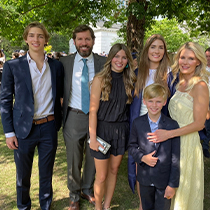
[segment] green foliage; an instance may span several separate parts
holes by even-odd
[[[171,1],[165,0],[154,0],[150,1],[146,0],[128,0],[128,7],[119,7],[120,3],[122,4],[122,1],[118,0],[103,0],[99,1],[91,0],[72,0],[70,1],[62,0],[0,0],[0,16],[1,20],[0,31],[0,36],[4,37],[11,41],[11,44],[21,45],[22,41],[22,34],[24,29],[27,24],[35,20],[44,23],[50,33],[62,34],[70,39],[74,28],[80,24],[92,24],[94,27],[99,19],[105,22],[105,27],[109,27],[114,23],[119,22],[123,24],[119,33],[122,35],[127,29],[127,35],[123,37],[124,40],[128,39],[126,43],[133,43],[130,45],[136,49],[138,44],[140,46],[139,51],[140,51],[146,30],[150,30],[154,21],[154,19],[160,16],[174,21],[176,19],[180,23],[185,22],[188,26],[190,28],[188,36],[193,37],[198,37],[202,35],[208,35],[210,30],[210,20],[209,16],[210,12],[210,7],[209,0],[193,0],[189,1],[175,0]],[[57,51],[61,51],[60,46],[63,50],[64,46],[60,45]],[[186,37],[182,37],[180,42],[184,41]],[[174,37],[176,37],[177,33],[174,33]],[[170,51],[175,51],[175,46],[172,50]]]
[[[188,41],[192,41],[192,40],[187,32],[184,32],[184,31],[180,29],[178,22],[174,19],[169,20],[166,18],[162,20],[156,20],[154,24],[150,27],[152,28],[146,32],[144,42],[148,39],[147,38],[154,34],[159,34],[163,36],[166,41],[167,45],[167,48],[170,53],[176,52],[179,47],[183,44]]]
[[[68,36],[59,34],[60,33],[53,33],[49,41],[49,44],[52,45],[52,51],[59,52],[63,52],[64,50],[67,54],[69,51],[69,42],[70,38]]]
[[[210,21],[209,17],[210,11],[210,7],[209,0],[193,0],[189,1],[175,0],[171,1],[165,0],[159,1],[161,0],[154,0],[150,1],[144,0],[129,0],[129,5],[127,11],[128,20],[127,29],[127,36],[128,40],[127,43],[131,50],[136,50],[140,53],[143,46],[142,41],[144,37],[146,30],[150,30],[152,26],[154,19],[160,18],[158,17],[167,18],[170,20],[176,19],[180,23],[185,22],[188,26],[190,30],[188,36],[192,37],[192,38],[201,36],[202,35],[208,35],[210,31]],[[187,38],[186,37],[182,37],[183,41]],[[173,36],[177,36],[176,32]],[[172,51],[176,50],[174,48]],[[173,33],[173,31],[170,32]]]
[[[117,7],[118,1],[108,0],[97,1],[91,0],[72,0],[70,1],[62,0],[1,0],[0,5],[0,17],[1,21],[0,30],[0,35],[10,40],[14,43],[22,43],[22,35],[23,31],[27,24],[35,20],[44,23],[49,32],[60,32],[61,34],[65,34],[69,36],[74,28],[80,24],[88,24],[92,23],[94,26],[98,20],[106,20],[105,17],[109,17],[113,15],[114,11],[117,11]]]

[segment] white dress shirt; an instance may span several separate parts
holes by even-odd
[[[41,72],[38,69],[35,61],[31,59],[31,58],[28,52],[27,54],[27,58],[29,65],[30,72],[31,76],[33,93],[34,99],[34,119],[40,119],[52,114],[54,114],[53,109],[53,104],[52,87],[51,74],[49,65],[47,61],[48,61],[47,55],[45,55],[44,63]]]
[[[40,119],[52,114],[54,114],[53,107],[53,106],[52,85],[50,68],[48,62],[46,54],[45,57],[44,62],[41,73],[38,68],[35,61],[31,59],[31,58],[28,52],[27,53],[27,58],[31,77],[33,94],[34,100],[34,115],[33,119]],[[15,132],[5,133],[6,138],[12,137],[15,136]]]
[[[70,92],[69,105],[67,106],[74,108],[82,110],[81,101],[81,79],[83,67],[84,66],[83,57],[77,52],[75,57],[74,62],[72,78],[72,91]],[[87,59],[87,63],[89,75],[89,81],[92,81],[95,74],[94,65],[94,58],[92,52],[89,57],[85,58]]]

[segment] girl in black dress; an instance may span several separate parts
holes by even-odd
[[[129,105],[132,101],[132,96],[131,92],[134,88],[133,85],[136,79],[133,69],[133,63],[131,54],[126,46],[118,43],[111,48],[103,70],[94,77],[91,88],[90,103],[89,122],[90,142],[91,154],[94,158],[96,169],[96,176],[94,186],[95,204],[96,202],[95,208],[98,210],[109,210],[117,179],[117,174],[121,161],[126,149],[129,133],[128,111]],[[105,155],[98,150],[98,146],[103,146],[96,140],[96,136],[98,136],[110,144],[111,144],[111,147]],[[104,204],[102,209],[102,201],[104,195],[105,197]]]

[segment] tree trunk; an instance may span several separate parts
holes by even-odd
[[[131,52],[137,52],[140,58],[140,55],[143,48],[144,43],[145,29],[145,17],[144,17],[141,19],[140,20],[136,18],[136,16],[132,14],[131,13],[128,17],[127,28],[127,45]],[[136,2],[139,4],[141,4],[145,2],[145,0],[130,0],[129,3],[129,5],[134,2]]]

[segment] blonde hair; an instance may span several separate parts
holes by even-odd
[[[111,84],[112,79],[111,74],[111,62],[114,57],[120,50],[124,50],[125,53],[128,60],[128,67],[126,67],[123,71],[123,79],[126,92],[126,94],[128,97],[127,104],[130,104],[132,101],[133,100],[132,93],[131,93],[134,88],[134,83],[136,80],[136,76],[134,72],[133,61],[131,54],[129,50],[124,44],[118,43],[114,45],[113,45],[109,52],[107,59],[107,60],[102,71],[97,74],[96,75],[96,76],[101,78],[101,87],[102,95],[101,100],[106,101],[110,100],[109,99],[109,95],[111,91],[111,87],[112,83]]]
[[[144,91],[143,98],[146,99],[150,99],[161,96],[164,100],[167,100],[169,93],[168,94],[168,89],[164,86],[158,83],[154,83],[150,85],[145,88]]]
[[[40,28],[43,32],[45,37],[45,41],[48,42],[50,37],[49,33],[48,32],[43,24],[37,21],[30,23],[25,29],[23,35],[23,39],[26,40],[27,40],[27,37],[30,29],[36,27],[36,28]]]
[[[163,57],[159,63],[159,65],[155,74],[154,82],[162,84],[167,87],[167,77],[168,69],[170,64],[170,60],[167,52],[166,43],[164,39],[161,35],[157,34],[154,34],[148,38],[146,42],[141,55],[139,64],[138,71],[137,81],[135,85],[135,90],[134,95],[139,96],[140,91],[142,91],[145,86],[147,78],[149,77],[149,73],[150,61],[148,56],[148,52],[149,48],[153,42],[157,40],[161,40],[163,42],[164,46],[164,53]]]
[[[177,53],[174,58],[174,64],[172,65],[172,69],[173,77],[174,77],[172,82],[173,82],[176,80],[178,72],[179,74],[179,78],[180,82],[177,85],[177,89],[179,86],[183,81],[183,75],[180,71],[179,66],[179,60],[182,50],[186,49],[190,50],[194,53],[196,57],[200,62],[200,63],[197,67],[196,65],[195,71],[193,76],[189,81],[186,88],[186,91],[190,90],[198,81],[202,79],[208,83],[208,78],[209,74],[207,70],[206,71],[207,62],[204,50],[198,43],[192,42],[187,42],[178,49]]]

